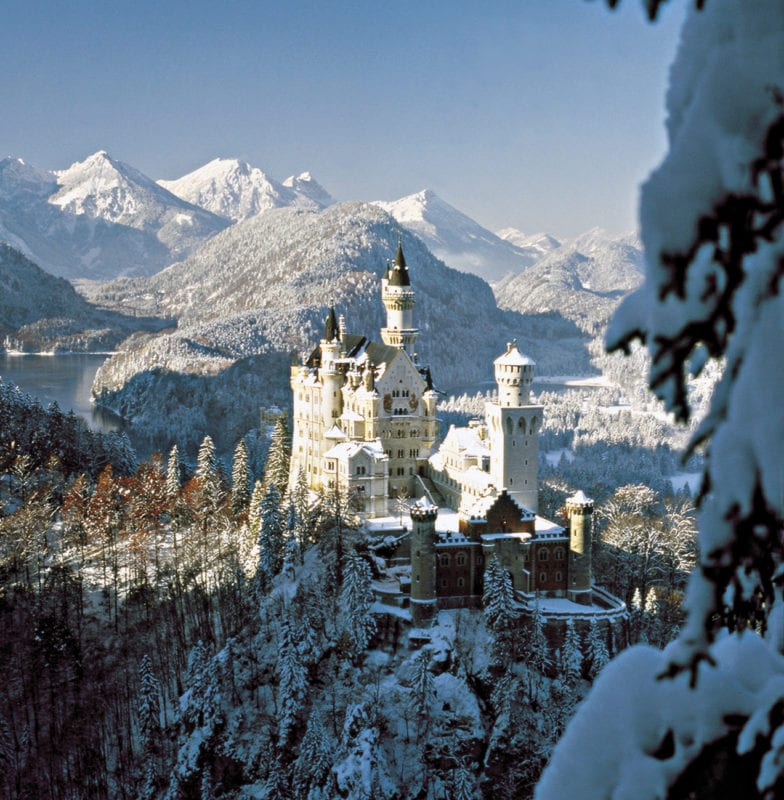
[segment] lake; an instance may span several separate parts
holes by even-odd
[[[22,355],[10,355],[2,353],[0,357],[0,375],[4,380],[15,384],[24,392],[38,399],[44,407],[56,401],[63,412],[72,410],[92,428],[97,430],[114,431],[122,429],[122,422],[117,416],[106,410],[94,407],[90,402],[90,391],[96,372],[107,356],[94,354]]]

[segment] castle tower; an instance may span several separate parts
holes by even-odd
[[[591,564],[592,554],[592,523],[594,502],[579,490],[575,495],[566,500],[566,511],[569,522],[570,540],[568,572],[567,597],[574,602],[584,605],[592,605],[592,568]]]
[[[338,364],[341,353],[341,347],[340,334],[334,308],[331,306],[325,322],[325,333],[320,343],[321,359],[319,371],[319,378],[322,385],[321,420],[323,431],[327,431],[335,424],[342,410],[342,396],[340,391],[343,381],[343,376]]]
[[[498,401],[485,404],[490,450],[490,472],[497,491],[506,489],[509,495],[521,505],[533,511],[538,510],[538,432],[541,426],[543,407],[529,404],[530,392],[534,376],[535,361],[519,352],[516,341],[507,344],[507,351],[494,361],[495,376],[498,388]]]
[[[410,543],[411,549],[411,574],[410,609],[413,627],[427,627],[432,624],[437,612],[436,581],[436,573],[435,526],[438,510],[436,506],[421,501],[411,508],[412,530]]]
[[[413,314],[415,303],[415,293],[411,287],[409,272],[402,249],[402,244],[399,240],[396,256],[392,264],[388,264],[387,269],[382,279],[382,298],[387,314],[387,325],[380,330],[383,343],[405,350],[411,356],[414,352],[414,347],[419,331],[414,327]]]

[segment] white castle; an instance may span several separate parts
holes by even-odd
[[[437,452],[433,452],[439,430],[436,415],[437,394],[433,387],[429,369],[419,363],[414,349],[419,332],[413,322],[415,299],[401,243],[381,280],[382,298],[387,314],[387,325],[380,331],[383,344],[361,335],[347,334],[331,308],[327,318],[323,339],[302,365],[291,367],[293,402],[292,478],[302,471],[311,490],[339,490],[351,496],[356,508],[369,518],[390,514],[389,500],[421,496],[429,479],[446,503],[468,513],[476,500],[504,490],[523,507],[537,511],[537,436],[543,408],[528,401],[534,374],[534,361],[520,353],[514,341],[494,363],[499,399],[486,405],[486,423],[458,429],[452,427]]]
[[[410,600],[414,622],[427,622],[437,606],[471,605],[481,598],[485,561],[493,552],[512,575],[514,589],[522,596],[565,597],[583,605],[592,605],[591,526],[593,503],[580,492],[566,502],[568,529],[537,516],[538,435],[543,408],[529,402],[535,364],[512,341],[494,362],[498,399],[486,403],[484,422],[474,421],[467,427],[451,427],[437,449],[436,395],[428,366],[421,365],[414,349],[419,332],[414,323],[415,295],[400,241],[393,261],[388,264],[380,285],[387,316],[380,343],[346,332],[344,323],[330,308],[321,342],[300,364],[292,366],[293,418],[291,483],[302,473],[312,491],[343,492],[367,521],[394,515],[403,498],[423,498],[412,507]],[[448,530],[435,531],[439,506],[455,509],[458,521]]]

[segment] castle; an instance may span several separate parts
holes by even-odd
[[[498,399],[486,403],[485,420],[460,428],[452,426],[437,449],[436,393],[428,367],[419,363],[415,347],[419,332],[414,323],[415,294],[400,241],[396,253],[382,277],[381,291],[387,317],[379,343],[345,331],[345,321],[331,307],[319,345],[290,371],[293,406],[291,480],[301,473],[312,490],[343,492],[372,529],[373,521],[390,516],[405,498],[422,498],[411,505],[410,574],[400,581],[415,625],[428,625],[438,608],[480,604],[485,566],[493,555],[510,574],[518,597],[566,598],[584,606],[592,605],[591,554],[592,501],[579,492],[566,502],[567,529],[537,515],[538,436],[543,408],[529,402],[535,364],[512,341],[494,363]],[[455,513],[439,515],[439,508],[453,508]]]

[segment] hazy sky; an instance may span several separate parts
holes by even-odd
[[[180,0],[11,1],[4,3],[0,31],[0,155],[16,155],[41,168],[61,169],[101,148],[155,178],[176,178],[217,156],[242,158],[279,180],[308,169],[339,200],[395,199],[427,187],[492,230],[507,226],[571,236],[596,225],[618,232],[635,228],[638,184],[665,153],[664,95],[685,1],[664,10],[655,26],[644,21],[640,0],[624,0],[614,13],[601,0],[516,0],[387,2]]]

